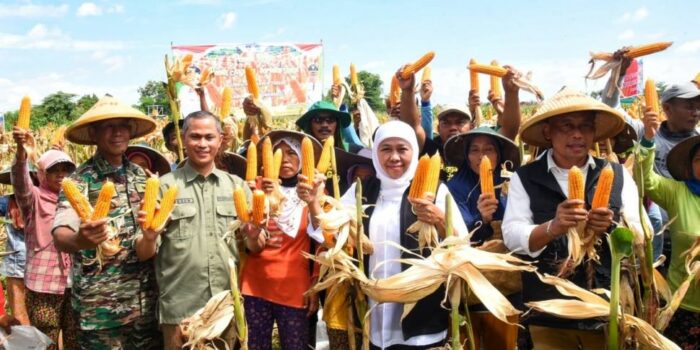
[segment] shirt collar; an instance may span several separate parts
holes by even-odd
[[[556,165],[556,164],[553,158],[553,151],[554,150],[550,149],[547,152],[547,168],[548,172],[551,172],[553,168],[565,170]],[[596,164],[592,156],[589,153],[586,164],[585,168],[589,167],[593,169],[597,168],[596,167]]]
[[[190,182],[202,175],[196,171],[191,165],[189,160],[186,160],[185,164],[182,169],[184,173],[186,182]],[[220,178],[224,172],[215,167],[211,173],[206,177],[212,176],[216,179]]]
[[[125,168],[125,166],[129,164],[129,162],[125,155],[122,155],[122,166],[116,168],[110,163],[97,151],[93,157],[93,164],[94,168],[98,174],[98,175],[102,177],[106,175],[115,173],[120,171],[120,170]]]

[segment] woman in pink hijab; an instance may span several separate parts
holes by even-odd
[[[25,220],[25,237],[27,253],[25,276],[27,307],[31,324],[49,336],[57,345],[59,333],[63,330],[63,344],[65,349],[77,348],[76,337],[76,325],[70,303],[70,284],[69,277],[71,265],[71,258],[69,254],[59,252],[54,243],[51,231],[62,180],[75,170],[76,166],[66,153],[53,149],[44,153],[37,162],[38,170],[39,186],[34,186],[31,179],[27,162],[27,153],[24,147],[29,131],[14,127],[13,136],[17,145],[16,160],[11,170],[13,186],[18,205]]]

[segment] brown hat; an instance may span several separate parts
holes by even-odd
[[[148,170],[153,173],[157,172],[159,176],[165,175],[171,171],[170,165],[168,161],[161,153],[154,149],[150,147],[143,145],[129,145],[125,152],[127,159],[131,159],[131,157],[140,154],[144,155],[150,162],[150,166]]]
[[[247,162],[245,158],[235,153],[226,151],[228,152],[220,153],[216,156],[215,163],[216,167],[221,170],[237,176],[243,178],[245,177],[246,167]],[[177,165],[178,169],[182,168],[185,164],[188,158],[186,158]]]
[[[499,158],[501,163],[508,161],[512,162],[510,172],[518,168],[521,163],[521,157],[520,150],[516,144],[511,140],[486,125],[452,137],[447,140],[444,147],[445,161],[447,165],[461,167],[466,160],[466,155],[468,152],[468,146],[474,138],[481,135],[490,137],[498,143],[500,151]]]
[[[684,181],[692,178],[691,159],[692,155],[691,152],[700,147],[700,136],[694,136],[686,139],[674,146],[669,153],[667,159],[667,166],[670,173],[675,180]]]
[[[624,129],[625,121],[622,114],[601,102],[594,99],[579,91],[566,87],[560,91],[549,99],[544,101],[537,110],[535,114],[526,120],[521,127],[520,132],[521,139],[528,144],[542,148],[547,148],[551,147],[551,141],[545,139],[542,131],[544,123],[543,122],[551,118],[565,114],[574,112],[589,111],[595,113],[595,133],[594,140],[595,142],[613,137]]]
[[[88,130],[91,125],[97,122],[106,120],[119,118],[128,119],[132,125],[131,139],[147,135],[157,128],[154,120],[138,110],[120,102],[115,98],[109,95],[105,95],[94,105],[68,127],[65,133],[67,139],[74,143],[86,145],[91,145],[95,144],[90,137]]]

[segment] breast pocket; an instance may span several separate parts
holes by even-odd
[[[217,235],[222,238],[229,230],[230,224],[236,219],[235,210],[232,202],[226,203],[217,204],[216,208],[217,220]],[[234,232],[230,232],[232,238],[233,236]]]
[[[195,205],[182,205],[182,204],[175,207],[171,215],[171,221],[169,225],[168,235],[169,235],[171,239],[188,239],[192,237],[194,229],[194,224],[195,216],[197,211]]]

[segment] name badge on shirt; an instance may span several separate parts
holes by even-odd
[[[194,199],[192,198],[178,198],[177,200],[176,198],[176,203],[179,204],[190,204],[194,203]]]
[[[231,196],[217,196],[217,201],[232,201],[233,199],[233,197]]]

